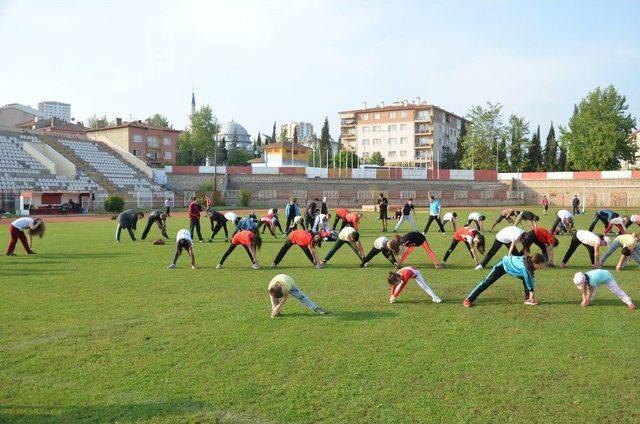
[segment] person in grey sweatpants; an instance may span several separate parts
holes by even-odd
[[[117,225],[115,237],[116,242],[119,243],[122,229],[126,229],[131,237],[132,241],[136,241],[135,234],[138,219],[144,218],[144,212],[138,212],[133,209],[122,211],[117,218]]]
[[[623,248],[628,248],[631,257],[640,267],[640,236],[635,233],[632,234],[620,235],[615,238],[612,242],[607,251],[602,257],[599,264],[602,267],[608,258],[618,249]]]

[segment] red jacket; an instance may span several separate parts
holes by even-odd
[[[200,213],[201,209],[200,205],[196,202],[195,201],[190,203],[188,210],[188,214],[190,219],[194,220],[198,220],[200,217]]]

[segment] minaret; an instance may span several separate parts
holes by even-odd
[[[193,115],[195,114],[196,106],[195,95],[194,88],[192,88],[192,92],[191,107],[191,115]]]

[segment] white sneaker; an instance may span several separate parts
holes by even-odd
[[[364,267],[369,267],[369,263],[368,262],[364,264]]]
[[[440,298],[436,297],[437,298],[433,298],[433,303],[440,303],[443,301]]]
[[[216,269],[222,269],[223,267],[223,265],[222,264],[218,264],[216,267]]]
[[[483,269],[483,266],[481,264],[477,265],[474,269],[475,270],[479,270]]]
[[[168,267],[168,269],[175,269],[176,267],[176,265],[174,264],[170,264]]]
[[[252,264],[252,268],[255,270],[260,269],[260,265],[258,264]]]
[[[390,295],[389,302],[391,304],[397,303],[396,302],[396,298],[392,295],[391,297]]]

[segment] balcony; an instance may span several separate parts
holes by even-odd
[[[421,135],[432,135],[433,133],[433,126],[429,125],[420,124],[415,126],[415,133]]]
[[[422,138],[416,138],[414,145],[417,148],[432,148],[433,144],[433,140],[431,139],[427,139],[420,137]]]
[[[354,118],[349,118],[345,119],[342,119],[341,122],[341,126],[351,126],[356,124],[356,119]]]

